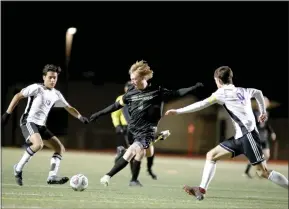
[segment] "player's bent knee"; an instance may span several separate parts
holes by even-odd
[[[143,152],[143,149],[141,145],[142,144],[140,144],[137,142],[134,143],[128,148],[123,157],[125,160],[129,161],[139,153],[141,153],[142,150]]]
[[[34,152],[36,152],[42,149],[44,145],[44,144],[41,137],[39,133],[34,133],[36,134],[32,134],[29,139],[30,142],[32,143],[31,148]]]
[[[138,152],[135,157],[135,160],[140,161],[142,160],[145,155],[145,150],[141,150],[143,151]]]
[[[206,156],[206,160],[213,160],[214,154],[214,152],[215,154],[214,149],[210,150],[209,152],[207,152]]]

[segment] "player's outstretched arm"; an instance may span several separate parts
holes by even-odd
[[[193,86],[187,88],[183,88],[176,90],[170,90],[163,88],[161,90],[162,95],[162,99],[165,103],[166,102],[177,99],[178,98],[185,96],[192,93],[197,89],[204,86],[202,83],[198,82]]]
[[[9,119],[11,114],[19,102],[21,100],[26,97],[21,93],[23,92],[18,92],[20,93],[15,94],[9,105],[8,109],[7,110],[2,116],[1,120],[1,124],[4,125],[8,122]]]
[[[208,98],[198,102],[192,104],[182,108],[176,109],[171,109],[166,112],[165,115],[173,115],[189,113],[198,111],[203,109],[211,105],[216,103],[217,101],[215,97],[213,96],[212,96]]]
[[[205,86],[201,83],[199,82],[197,83],[196,84],[196,85],[186,88],[182,88],[176,91],[176,96],[181,97],[186,96],[186,95],[191,93],[196,90],[196,89]]]
[[[105,108],[101,110],[96,112],[90,116],[90,120],[89,120],[90,122],[95,120],[99,117],[103,115],[105,115],[113,112],[122,108],[124,105],[122,101],[122,100],[118,101],[117,101],[111,105],[110,105]]]
[[[87,124],[89,123],[89,120],[85,117],[80,114],[77,109],[69,105],[64,107],[68,113],[75,117],[76,118],[78,118],[82,123]]]

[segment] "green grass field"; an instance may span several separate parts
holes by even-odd
[[[68,183],[64,185],[47,185],[46,180],[50,165],[50,159],[52,152],[44,150],[36,154],[30,161],[25,168],[23,174],[24,182],[24,186],[20,187],[15,184],[12,167],[21,157],[23,150],[19,149],[14,149],[2,148],[2,208],[65,208],[69,209],[80,208],[198,208],[215,209],[213,208],[227,209],[240,208],[247,209],[251,208],[262,209],[283,209],[288,208],[288,190],[281,188],[266,180],[261,180],[257,178],[251,180],[241,176],[246,162],[241,163],[236,161],[226,162],[219,162],[215,176],[209,188],[206,198],[202,201],[197,201],[193,197],[186,194],[182,189],[184,184],[195,185],[199,185],[203,167],[204,160],[198,160],[156,156],[154,169],[160,179],[152,180],[146,173],[146,160],[144,160],[139,180],[143,183],[144,187],[140,188],[130,188],[128,185],[130,177],[130,173],[129,166],[122,171],[112,179],[109,187],[105,187],[99,183],[100,178],[111,168],[113,162],[114,154],[106,154],[75,152],[66,152],[63,158],[60,170],[61,175],[71,176],[78,173],[82,173],[88,177],[89,183],[87,190],[80,192],[75,192],[70,188]],[[270,167],[288,176],[288,167],[284,165],[278,165],[270,164]]]

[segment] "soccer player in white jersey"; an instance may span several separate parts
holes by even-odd
[[[194,112],[201,110],[213,104],[217,103],[223,106],[229,114],[235,127],[235,136],[221,143],[207,153],[201,183],[199,187],[184,186],[184,190],[190,195],[194,195],[199,200],[203,199],[209,184],[215,174],[216,164],[218,160],[229,158],[233,158],[241,154],[245,155],[256,169],[259,176],[265,178],[282,187],[288,190],[288,179],[281,174],[273,170],[268,170],[262,151],[261,143],[254,116],[251,104],[251,98],[255,98],[258,104],[260,113],[258,120],[261,122],[267,121],[267,116],[264,99],[262,91],[252,88],[247,88],[235,87],[232,82],[233,74],[232,70],[226,66],[222,66],[215,70],[214,77],[218,90],[215,92],[208,98],[185,107],[178,109],[172,109],[167,111],[164,115],[175,115]]]
[[[14,96],[6,112],[2,116],[2,125],[5,125],[14,109],[17,105],[19,101],[25,98],[28,98],[26,109],[20,120],[20,126],[26,142],[32,144],[31,146],[26,149],[21,159],[14,167],[14,174],[17,185],[23,186],[22,175],[22,170],[25,165],[35,153],[42,149],[44,145],[54,150],[54,154],[53,154],[50,162],[51,166],[47,180],[48,184],[65,184],[70,179],[67,177],[59,177],[57,174],[62,156],[65,149],[63,145],[60,141],[46,126],[46,121],[51,108],[53,107],[63,107],[73,116],[79,119],[82,123],[86,124],[88,123],[88,119],[80,114],[75,108],[68,104],[68,103],[59,91],[54,88],[57,82],[59,73],[61,72],[61,68],[54,65],[46,65],[43,70],[43,76],[44,84],[32,84],[23,89]]]

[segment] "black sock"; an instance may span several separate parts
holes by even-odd
[[[132,172],[132,177],[131,181],[136,181],[138,178],[140,171],[140,166],[141,168],[140,164],[141,166],[141,161],[133,160],[133,165],[132,170],[133,174]]]
[[[133,175],[133,164],[134,160],[131,160],[130,163],[131,174]]]
[[[128,162],[129,161],[126,161],[122,156],[116,163],[114,166],[106,175],[109,175],[111,177],[113,176],[121,170],[127,166]]]
[[[147,157],[147,169],[150,170],[151,170],[151,169],[153,165],[154,155],[150,157]]]
[[[252,165],[249,163],[249,165],[248,163],[245,171],[246,174],[249,173],[250,169]]]

